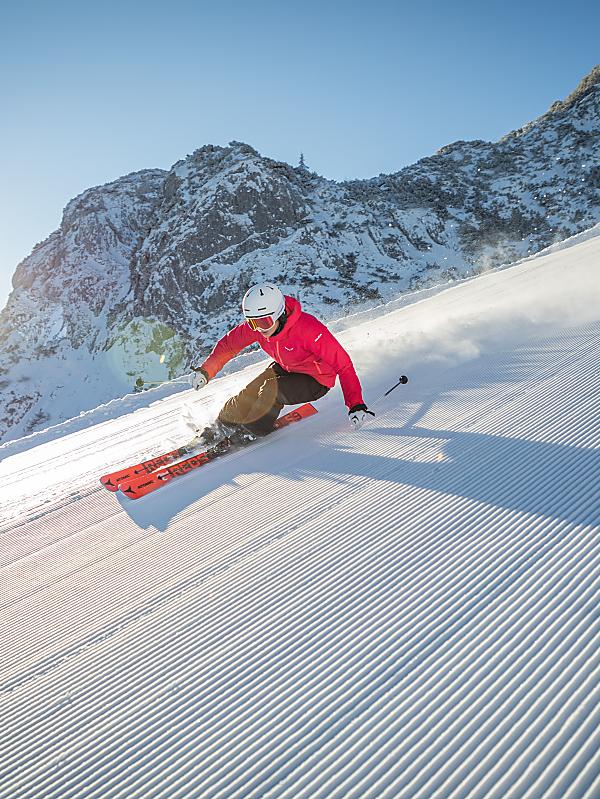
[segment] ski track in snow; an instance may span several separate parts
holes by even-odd
[[[412,379],[378,404],[376,418],[356,435],[348,427],[338,388],[318,404],[319,415],[200,469],[135,503],[106,492],[96,482],[103,472],[159,450],[167,439],[181,440],[181,394],[7,458],[2,465],[4,510],[0,530],[0,618],[3,634],[0,685],[0,797],[61,798],[292,797],[296,799],[515,799],[600,797],[600,403],[597,392],[600,342],[599,235],[595,235],[501,273],[495,273],[360,324],[343,339],[356,357],[369,396],[376,397],[406,370]],[[186,400],[200,419],[260,367],[255,365]]]

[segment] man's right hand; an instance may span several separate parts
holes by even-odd
[[[204,388],[208,382],[208,375],[205,370],[201,368],[197,369],[192,368],[194,372],[192,383],[193,389],[198,390]]]

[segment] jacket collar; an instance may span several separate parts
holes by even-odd
[[[285,300],[287,319],[285,324],[282,330],[271,337],[271,339],[281,342],[289,336],[294,326],[300,318],[301,310],[301,305],[299,301],[290,296],[285,296]]]

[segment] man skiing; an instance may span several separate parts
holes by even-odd
[[[355,427],[360,427],[368,414],[374,415],[364,403],[360,383],[349,355],[325,325],[313,316],[303,311],[299,301],[292,297],[283,295],[279,288],[270,283],[261,283],[250,288],[243,297],[242,306],[245,321],[223,336],[203,363],[192,368],[194,372],[193,387],[197,390],[204,387],[223,367],[226,363],[251,344],[257,343],[274,361],[238,394],[227,401],[218,416],[217,430],[206,429],[201,436],[207,444],[221,435],[236,435],[242,439],[265,435],[274,430],[274,424],[283,406],[315,401],[326,394],[339,378],[350,420]]]

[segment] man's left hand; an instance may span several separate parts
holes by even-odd
[[[349,409],[349,420],[355,429],[359,429],[367,420],[369,415],[374,417],[375,413],[369,410],[365,404],[358,404]]]

